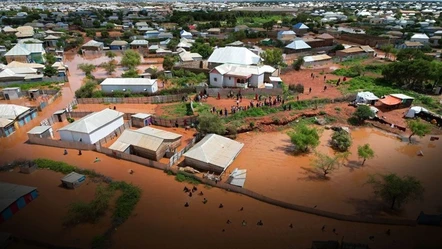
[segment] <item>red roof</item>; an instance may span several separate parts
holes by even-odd
[[[399,104],[402,102],[400,99],[390,96],[386,96],[385,98],[378,100],[382,103],[386,105],[390,105],[391,106]]]

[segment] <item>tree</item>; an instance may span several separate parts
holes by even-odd
[[[364,123],[364,121],[375,116],[374,112],[370,109],[370,107],[366,105],[359,105],[356,110],[352,115],[355,118],[359,121],[359,125],[360,124]]]
[[[101,38],[103,39],[111,37],[110,36],[109,32],[107,31],[101,31]]]
[[[121,77],[124,78],[137,78],[139,77],[138,72],[134,69],[129,69],[129,70],[123,73]]]
[[[296,61],[293,61],[292,67],[297,71],[299,71],[304,63],[304,58],[302,57],[298,57]]]
[[[381,179],[380,180],[371,175],[367,183],[372,184],[374,188],[374,194],[382,199],[387,202],[391,204],[390,208],[393,209],[396,207],[401,208],[401,205],[411,200],[415,200],[422,199],[424,191],[424,189],[419,180],[411,176],[406,176],[402,178],[394,174],[389,174],[385,175],[380,175]]]
[[[354,72],[359,76],[363,76],[365,68],[361,64],[357,64],[353,66],[349,69]]]
[[[108,75],[110,75],[114,72],[116,71],[117,66],[115,60],[111,60],[111,61],[103,63],[101,65],[105,70],[106,71]]]
[[[262,24],[262,27],[268,31],[272,30],[274,25],[276,24],[276,21],[272,20],[269,21]]]
[[[44,69],[43,72],[44,76],[51,77],[57,74],[58,72],[56,68],[52,67],[52,65],[47,64]]]
[[[94,71],[96,67],[94,66],[96,65],[86,63],[82,63],[78,65],[78,69],[82,70],[85,74],[87,76],[91,76],[92,71]]]
[[[272,66],[277,67],[283,64],[284,63],[282,53],[283,52],[279,49],[275,48],[273,49],[268,49],[261,53],[261,56],[264,60],[264,64]]]
[[[290,136],[291,141],[295,146],[295,151],[305,153],[306,151],[307,153],[310,148],[314,148],[318,146],[319,144],[319,136],[318,132],[316,128],[309,128],[304,124],[299,124],[299,125],[295,127],[293,131],[288,132],[289,138]]]
[[[175,49],[179,43],[179,40],[175,38],[171,39],[167,45],[167,48],[172,50],[176,50]]]
[[[408,61],[420,59],[428,60],[429,61],[433,59],[429,56],[425,55],[425,54],[422,50],[409,48],[405,48],[407,49],[401,49],[398,53],[396,57],[397,60],[400,61]]]
[[[430,61],[422,59],[415,59],[413,60],[408,60],[391,63],[385,66],[382,72],[384,79],[388,81],[392,82],[397,85],[417,90],[422,90],[425,84],[432,77],[431,70],[431,65]]]
[[[124,53],[121,61],[121,65],[125,66],[123,67],[128,67],[129,69],[133,69],[137,66],[141,64],[141,60],[140,56],[136,51],[132,50],[126,50]]]
[[[387,44],[382,46],[381,45],[381,50],[385,52],[385,58],[389,58],[390,54],[391,53],[393,48],[394,48],[392,44]]]
[[[111,30],[116,26],[112,23],[107,23],[105,27],[106,27],[107,30]]]
[[[163,68],[166,70],[171,70],[175,64],[175,63],[177,60],[178,59],[174,56],[170,55],[166,55],[164,58],[163,63]]]
[[[347,151],[352,144],[352,142],[351,137],[349,133],[343,130],[338,130],[340,131],[335,131],[332,136],[331,142],[331,146],[336,150],[342,152],[343,152]]]
[[[44,56],[46,60],[46,64],[51,65],[53,65],[56,61],[56,59],[54,55],[50,53],[46,53]]]
[[[191,48],[191,52],[197,53],[201,55],[203,59],[207,59],[212,53],[213,52],[213,48],[208,44],[202,43],[195,43]]]
[[[425,123],[423,123],[418,120],[412,120],[408,122],[408,125],[412,133],[411,134],[409,137],[409,141],[410,143],[412,142],[411,140],[412,136],[417,135],[420,137],[422,137],[431,132],[431,129],[429,125]]]
[[[364,165],[365,161],[374,157],[374,152],[371,148],[369,144],[365,144],[361,146],[358,146],[358,156],[363,159],[362,164],[360,165]]]
[[[197,118],[198,123],[197,127],[198,131],[202,133],[203,134],[208,134],[213,133],[221,135],[225,134],[226,130],[225,124],[224,123],[222,119],[216,115],[207,112],[199,114],[198,119]]]
[[[105,53],[106,57],[110,58],[111,60],[117,56],[115,52],[111,51],[108,51]]]
[[[328,174],[329,174],[339,168],[344,162],[348,157],[350,153],[349,152],[343,153],[338,154],[332,157],[321,153],[317,152],[315,153],[316,157],[313,162],[313,166],[318,170],[322,172],[324,178],[326,178]]]

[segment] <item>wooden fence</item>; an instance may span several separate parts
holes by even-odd
[[[177,102],[182,101],[183,96],[187,97],[187,94],[183,93],[184,94],[167,95],[163,95],[144,97],[132,97],[124,98],[114,97],[92,98],[77,98],[78,104],[97,104],[110,103],[114,103],[119,104],[117,103],[140,104],[149,104],[164,103]]]
[[[185,153],[191,148],[199,141],[200,141],[202,137],[201,133],[197,133],[197,134],[182,150],[174,154],[170,159],[169,163],[169,167],[172,167],[183,155]]]

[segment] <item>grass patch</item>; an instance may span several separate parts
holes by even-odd
[[[36,82],[32,83],[23,83],[11,84],[6,87],[19,87],[21,90],[26,91],[30,89],[36,88],[39,89],[45,87],[57,89],[56,85],[57,85],[62,82]]]
[[[229,115],[226,119],[227,122],[238,120],[242,120],[248,117],[260,117],[275,113],[282,111],[282,107],[274,107],[264,106],[262,107],[252,108],[247,110],[241,111],[238,112],[232,115]]]
[[[199,113],[205,111],[209,111],[211,107],[211,106],[205,103],[198,102],[194,102],[193,104],[194,110],[193,112],[190,103],[179,103],[163,106],[161,107],[163,111],[162,117],[167,118],[176,118],[194,115],[194,111]]]
[[[430,96],[418,93],[413,91],[400,88],[390,84],[384,81],[380,78],[374,78],[366,76],[361,77],[357,77],[352,79],[347,82],[343,82],[345,87],[339,89],[345,94],[348,93],[356,93],[362,91],[368,91],[373,92],[376,96],[380,97],[384,95],[387,95],[395,93],[402,93],[410,96],[415,98],[413,104],[422,106],[432,110],[442,115],[442,107],[435,98]]]
[[[262,27],[262,24],[268,22],[272,20],[276,21],[284,19],[282,15],[264,15],[266,16],[258,17],[237,17],[237,21],[236,25],[247,25],[251,27]]]
[[[120,225],[129,218],[139,200],[141,196],[141,192],[142,192],[140,188],[129,183],[120,181],[118,182],[111,182],[109,185],[109,189],[112,191],[119,190],[123,193],[117,198],[116,202],[113,215],[113,220],[114,224]]]
[[[333,71],[333,74],[338,76],[351,77],[351,78],[359,76],[359,73],[355,71],[350,67],[351,68],[343,68],[337,69]]]
[[[197,185],[201,183],[198,179],[193,176],[186,175],[180,172],[176,174],[175,179],[176,180],[179,182],[186,182],[192,184]]]
[[[95,170],[83,169],[79,168],[63,162],[50,160],[48,159],[35,159],[34,161],[40,169],[41,168],[48,169],[53,171],[58,172],[65,174],[68,174],[74,171],[80,174],[86,175],[90,177],[100,177],[104,176],[100,174],[94,171]]]
[[[341,62],[341,65],[349,67],[351,66],[358,65],[365,61],[368,58],[366,57],[361,57],[353,59],[352,59]]]

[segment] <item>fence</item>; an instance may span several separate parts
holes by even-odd
[[[50,126],[56,122],[58,122],[57,121],[52,114],[51,116],[46,119],[42,120],[40,123],[41,126]],[[73,106],[77,105],[77,100],[74,98],[71,102],[71,103],[67,105],[66,109],[68,112],[69,113],[72,111],[73,107]],[[50,90],[53,91],[55,90]],[[60,94],[61,96],[61,91]]]
[[[211,88],[197,87],[197,91],[203,91],[205,88],[208,95],[216,98],[219,92],[221,98],[227,98],[227,96],[232,90],[235,95],[237,92],[241,91],[242,96],[243,95],[256,95],[254,94],[263,95],[281,95],[284,91],[280,88],[268,89],[260,88],[240,89],[242,90],[236,89],[238,88]]]
[[[45,82],[67,82],[68,80],[66,76],[57,77],[53,76],[55,77],[44,77],[40,80],[24,81],[16,81],[0,82],[0,87],[4,87],[12,85],[23,84],[29,84]]]
[[[191,116],[172,119],[170,119],[162,118],[154,116],[152,118],[152,123],[155,125],[166,127],[175,127],[177,123],[181,127],[185,126],[183,127],[193,124],[191,123],[196,123],[197,120],[197,116]]]
[[[130,122],[125,122],[124,124],[113,131],[108,135],[97,142],[96,144],[98,144],[100,148],[105,144],[112,140],[116,137],[117,137],[126,129],[130,128]]]
[[[183,96],[187,96],[187,94],[182,93],[184,94],[168,95],[162,95],[146,97],[136,97],[124,98],[114,97],[92,98],[81,98],[77,99],[78,104],[93,104],[114,103],[118,103],[141,104],[147,104],[164,103],[177,102],[182,101]]]
[[[38,144],[48,146],[61,148],[65,148],[83,150],[95,150],[95,146],[91,144],[86,144],[81,142],[71,141],[54,140],[47,138],[30,137],[28,141],[33,144]]]
[[[197,133],[197,134],[182,150],[174,154],[170,159],[169,163],[169,167],[172,167],[183,155],[186,152],[191,148],[195,145],[194,144],[198,142],[202,137],[201,133]]]
[[[111,149],[101,147],[97,149],[98,151],[107,155],[113,157],[120,159],[127,160],[136,163],[148,166],[162,170],[166,170],[168,166],[168,165],[155,161],[154,161],[134,155],[129,154],[111,150]]]

